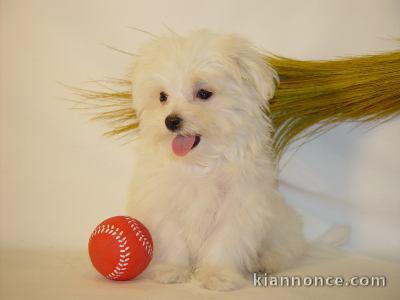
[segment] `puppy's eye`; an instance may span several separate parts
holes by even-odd
[[[164,92],[160,92],[160,98],[159,96],[160,102],[166,102],[168,98],[168,95]]]
[[[209,99],[213,94],[213,93],[204,89],[201,89],[197,91],[196,97],[200,99],[205,100]]]

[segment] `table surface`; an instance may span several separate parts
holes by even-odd
[[[301,262],[294,268],[288,270],[283,274],[302,276],[316,275],[327,276],[342,276],[347,279],[355,275],[382,275],[387,277],[387,287],[254,287],[252,282],[249,278],[249,285],[239,290],[230,292],[216,292],[203,289],[193,282],[182,284],[159,284],[147,279],[138,278],[132,281],[124,282],[114,282],[101,277],[91,265],[86,253],[61,251],[54,249],[39,250],[15,249],[2,249],[0,259],[0,298],[9,300],[16,299],[112,299],[205,299],[242,299],[246,297],[254,299],[400,299],[400,264],[341,251],[328,251],[322,255],[309,257]]]

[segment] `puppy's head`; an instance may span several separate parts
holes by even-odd
[[[231,156],[235,159],[249,152],[259,151],[269,137],[269,123],[263,110],[267,109],[268,101],[273,95],[275,87],[274,80],[276,75],[263,59],[259,52],[246,40],[233,35],[223,35],[201,30],[184,37],[172,34],[152,40],[139,50],[133,69],[132,78],[133,105],[137,112],[140,120],[140,138],[156,151],[160,151],[173,158],[192,162]]]

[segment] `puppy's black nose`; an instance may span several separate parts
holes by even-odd
[[[178,116],[174,114],[170,115],[165,119],[165,121],[166,127],[171,131],[175,131],[179,129],[181,127],[182,123],[183,120]]]

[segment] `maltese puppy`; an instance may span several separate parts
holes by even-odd
[[[258,50],[245,39],[232,35],[217,34],[207,31],[197,31],[185,37],[172,34],[154,39],[140,49],[134,63],[131,75],[134,108],[140,121],[140,126],[135,144],[137,159],[127,212],[147,225],[153,236],[155,246],[154,259],[145,274],[159,282],[166,283],[185,282],[192,278],[205,288],[216,290],[229,290],[238,288],[247,282],[250,271],[276,272],[291,265],[303,252],[306,244],[302,232],[302,222],[294,210],[287,205],[278,191],[271,144],[271,122],[266,113],[269,108],[268,100],[273,97],[277,75],[266,63]]]

